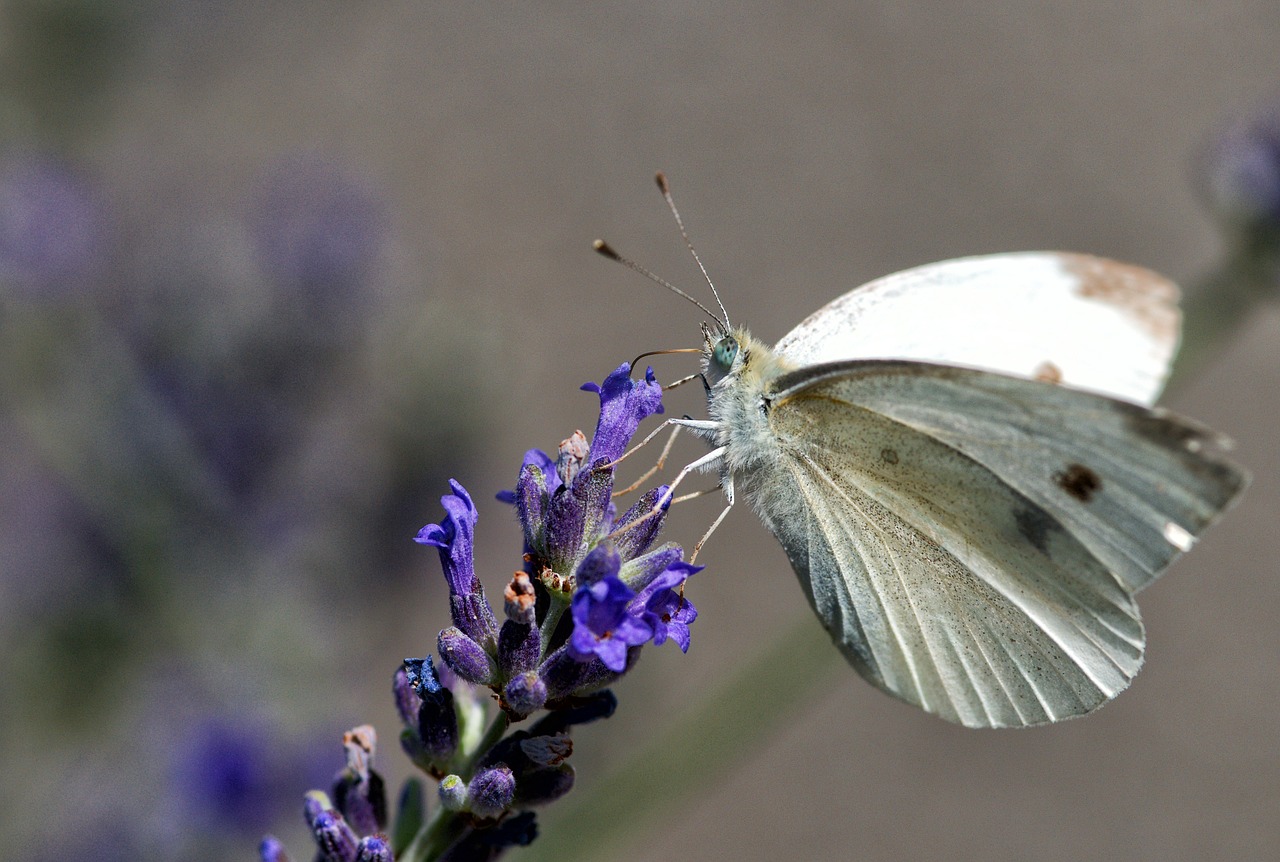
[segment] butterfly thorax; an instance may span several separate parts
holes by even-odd
[[[742,327],[714,343],[709,338],[704,358],[704,373],[708,386],[708,413],[716,425],[714,445],[725,448],[724,465],[730,473],[748,472],[761,464],[776,461],[778,441],[769,424],[769,402],[768,383],[794,367],[768,346],[754,338]],[[732,348],[732,362],[725,362],[729,357],[723,349],[727,341]],[[717,353],[717,344],[723,348]]]

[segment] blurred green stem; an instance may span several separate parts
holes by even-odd
[[[645,829],[655,817],[678,810],[690,796],[743,760],[814,695],[820,681],[829,678],[830,667],[839,661],[839,654],[820,625],[809,614],[773,641],[772,645],[741,668],[691,712],[652,739],[643,750],[603,778],[546,812],[540,837],[520,858],[566,862],[570,860],[612,858],[627,839]]]
[[[1248,319],[1258,302],[1276,297],[1280,281],[1280,243],[1268,233],[1242,236],[1220,266],[1187,291],[1182,304],[1184,316],[1182,342],[1171,371],[1168,388],[1175,391],[1187,384],[1197,371],[1219,352]]]

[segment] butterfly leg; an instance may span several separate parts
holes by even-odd
[[[620,496],[634,491],[656,473],[663,468],[680,430],[680,425],[675,425],[669,438],[661,452],[655,464],[630,485],[623,489],[614,491],[613,496]],[[649,442],[655,435],[666,427],[668,423],[664,423],[631,451],[632,452]],[[614,461],[614,465],[631,453],[627,452]]]
[[[726,473],[722,480],[721,484],[728,502],[726,506],[695,545],[689,559],[690,564],[695,562],[700,551],[705,543],[723,521],[734,506],[735,500],[732,474]]]

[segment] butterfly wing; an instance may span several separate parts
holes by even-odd
[[[748,493],[787,552],[817,613],[853,665],[876,686],[947,719],[976,727],[1036,725],[1090,712],[1123,690],[1141,666],[1145,637],[1131,590],[1150,580],[1218,515],[1246,481],[1240,471],[1213,454],[1214,437],[1183,421],[1088,393],[975,371],[910,362],[850,362],[792,372],[771,386],[769,421],[781,454],[747,478]],[[1112,518],[1129,506],[1138,514]]]
[[[1161,390],[1178,342],[1181,321],[1176,287],[1162,276],[1142,268],[1087,255],[1055,252],[1029,252],[963,258],[918,267],[872,281],[830,302],[786,335],[775,349],[800,367],[851,359],[896,358],[960,365],[1072,386],[1151,406]]]

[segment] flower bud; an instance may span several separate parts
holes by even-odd
[[[273,836],[268,835],[261,841],[259,849],[261,862],[290,862],[290,859],[281,842]]]
[[[387,817],[385,789],[382,778],[371,766],[376,744],[376,732],[371,725],[363,725],[346,732],[343,741],[348,765],[338,774],[333,787],[333,802],[357,834],[367,835],[385,828]]]
[[[615,528],[620,530],[615,540],[618,551],[623,559],[629,560],[646,552],[656,538],[664,523],[669,501],[657,515],[649,515],[668,490],[668,485],[660,485],[641,496],[638,501],[617,520]],[[621,529],[634,522],[634,527],[627,529]]]
[[[517,786],[518,791],[515,796],[515,801],[522,806],[529,806],[547,804],[565,795],[572,789],[575,779],[574,767],[566,763],[558,767],[530,771],[521,774]]]
[[[500,629],[498,645],[498,665],[503,676],[509,677],[534,669],[537,665],[541,649],[540,632],[536,625],[536,593],[527,573],[518,572],[505,590],[507,620]]]
[[[433,764],[442,765],[450,760],[457,748],[458,740],[458,725],[451,692],[446,689],[441,689],[441,694],[425,699],[419,713],[418,734],[422,744],[422,751]]]
[[[416,724],[418,749],[409,752],[421,766],[421,758],[425,758],[430,764],[445,764],[452,756],[458,744],[458,723],[451,692],[441,685],[430,657],[423,659],[405,659],[404,666],[409,682],[413,685],[422,702],[418,714]],[[406,741],[407,752],[413,746]]]
[[[572,483],[589,457],[590,449],[585,436],[580,430],[575,430],[572,435],[561,443],[558,450],[558,456],[556,464],[556,471],[562,483],[568,485]]]
[[[610,575],[618,575],[622,562],[617,549],[612,543],[606,540],[597,545],[589,552],[579,565],[576,572],[577,584],[579,588],[592,585],[598,583]]]
[[[308,827],[312,827],[319,816],[333,807],[328,795],[318,790],[312,790],[304,795],[304,817]]]
[[[526,625],[534,625],[536,621],[536,591],[527,573],[523,572],[516,572],[504,591],[504,610],[509,621]]]
[[[402,665],[396,672],[393,678],[393,689],[397,709],[403,724],[411,726],[416,725],[417,717],[422,701],[416,691],[416,682],[412,681],[406,668]]]
[[[384,835],[371,835],[361,840],[357,850],[356,862],[395,862],[392,854],[390,845]]]
[[[327,862],[356,862],[358,838],[337,810],[330,809],[319,813],[311,824],[312,834],[319,850],[320,858]]]
[[[438,650],[442,659],[449,668],[462,679],[475,684],[487,686],[497,677],[497,667],[494,661],[482,647],[457,627],[449,627],[440,632],[438,640]]]
[[[450,774],[443,778],[438,787],[439,798],[441,806],[448,811],[460,811],[466,808],[468,800],[467,785],[457,774]]]
[[[507,811],[514,796],[516,783],[510,768],[502,763],[479,770],[468,785],[469,809],[476,816],[482,818],[497,818]]]
[[[531,549],[544,547],[546,514],[552,489],[548,488],[548,471],[554,478],[553,463],[545,453],[535,449],[527,453],[514,491],[510,494],[516,506],[527,548]]]
[[[504,702],[509,712],[518,717],[522,718],[542,708],[547,699],[547,686],[535,671],[528,671],[511,679],[504,690]]]
[[[552,498],[548,507],[545,540],[546,563],[556,572],[563,574],[572,573],[583,554],[585,541],[594,541],[608,513],[613,481],[613,470],[600,468],[598,464],[579,474],[572,484],[558,491]]]

